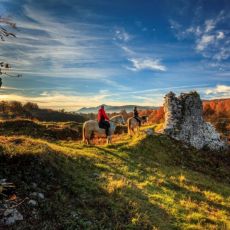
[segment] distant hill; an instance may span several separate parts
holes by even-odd
[[[54,121],[58,122],[73,121],[81,123],[88,119],[85,115],[84,118],[82,115],[74,113],[66,112],[64,110],[60,111],[49,109],[45,109],[39,108],[37,104],[35,103],[27,102],[24,106],[21,102],[17,101],[0,101],[0,119],[4,120],[11,119],[19,118],[32,119],[36,119],[40,121]]]
[[[109,113],[119,112],[123,110],[126,110],[126,112],[130,112],[133,111],[134,106],[137,106],[139,110],[155,110],[159,108],[160,107],[150,106],[146,106],[130,105],[116,106],[104,105],[105,107],[106,112]],[[97,113],[101,105],[94,107],[84,107],[76,111],[78,113]]]

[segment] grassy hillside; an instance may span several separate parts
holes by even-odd
[[[72,139],[74,140],[83,138],[82,137],[82,124],[75,122],[43,122],[35,121],[27,119],[12,119],[10,120],[0,120],[0,135],[10,136],[13,135],[22,135],[36,138],[40,138],[52,140],[61,140]]]
[[[31,138],[23,136],[0,136],[0,179],[5,178],[16,185],[14,201],[18,204],[17,209],[23,214],[24,220],[17,223],[11,229],[203,229],[230,229],[230,162],[230,153],[213,153],[197,151],[187,147],[162,135],[158,135],[147,137],[143,134],[130,140],[126,135],[120,136],[115,145],[105,146],[87,146],[75,141],[56,141],[48,142],[44,140]],[[34,198],[34,192],[44,193],[44,199]],[[37,200],[37,205],[32,206],[27,202],[31,199]]]
[[[35,120],[50,122],[50,121],[63,122],[73,121],[77,122],[81,122],[81,123],[88,119],[87,115],[82,116],[82,115],[74,113],[66,112],[63,110],[59,111],[50,109],[45,109],[39,108],[39,107],[36,103],[28,102],[25,104],[20,103],[22,102],[16,101],[0,101],[0,118],[4,120],[19,118],[30,119],[37,119]]]

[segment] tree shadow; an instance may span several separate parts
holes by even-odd
[[[16,196],[22,199],[26,197],[38,200],[38,206],[32,207],[26,202],[18,206],[18,210],[23,214],[24,220],[11,227],[11,229],[104,229],[122,229],[126,228],[139,229],[149,229],[154,226],[157,227],[166,226],[173,230],[171,222],[162,223],[162,215],[166,219],[173,220],[170,215],[157,205],[151,204],[140,189],[126,185],[111,192],[108,192],[105,187],[108,183],[107,179],[102,176],[103,170],[90,158],[79,156],[69,156],[56,151],[51,148],[46,148],[44,152],[37,154],[32,153],[22,154],[15,154],[10,155],[3,152],[0,156],[0,177],[5,178],[16,185]],[[44,194],[45,200],[40,200],[30,195],[35,192]],[[111,169],[118,173],[118,169],[110,165]],[[123,157],[119,158],[124,161]],[[117,157],[116,154],[112,155]]]

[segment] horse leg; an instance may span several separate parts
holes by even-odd
[[[134,128],[132,126],[130,129],[130,136],[132,137],[134,134]]]
[[[111,144],[111,136],[108,136],[107,139],[107,144]]]
[[[131,128],[129,126],[128,133],[130,137],[131,135]]]
[[[89,138],[86,138],[86,144],[89,145],[90,145],[90,142]]]
[[[130,129],[132,130],[132,136],[136,134],[135,133],[134,128]]]
[[[140,133],[140,126],[138,125],[137,130],[138,136]]]

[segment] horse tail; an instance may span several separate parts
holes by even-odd
[[[131,135],[131,122],[132,118],[129,118],[128,121],[128,134]]]
[[[86,136],[85,129],[85,123],[83,125],[82,134],[82,138],[83,144],[86,140]]]

